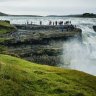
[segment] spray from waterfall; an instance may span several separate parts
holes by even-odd
[[[64,64],[61,65],[61,67],[73,69],[79,70],[93,75],[96,75],[96,33],[91,31],[91,28],[90,30],[88,29],[92,27],[83,27],[82,29],[83,31],[83,35],[82,33],[83,37],[83,41],[82,43],[76,39],[72,39],[64,43],[63,48],[64,49],[63,52],[63,56]]]

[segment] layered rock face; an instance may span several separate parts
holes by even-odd
[[[8,53],[12,55],[18,56],[22,58],[26,59],[33,62],[45,64],[52,65],[54,65],[59,64],[64,62],[62,62],[63,46],[64,42],[67,40],[75,38],[81,41],[82,39],[82,30],[77,28],[73,28],[70,26],[53,26],[37,25],[15,25],[19,31],[13,32],[10,34],[4,35],[4,37],[9,38],[10,36],[10,39],[5,42],[1,42],[2,45],[7,46],[8,50]]]

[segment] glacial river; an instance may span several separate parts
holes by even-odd
[[[68,68],[73,69],[74,69],[88,73],[96,76],[96,33],[93,29],[93,25],[96,25],[96,18],[79,18],[63,17],[22,17],[6,16],[8,17],[4,16],[2,16],[1,15],[0,20],[10,20],[12,24],[24,24],[28,22],[30,25],[31,21],[33,24],[39,24],[39,23],[41,20],[44,25],[48,24],[50,20],[53,21],[71,21],[72,23],[73,24],[77,26],[77,27],[82,29],[83,44],[82,44],[79,42],[75,40],[72,40],[65,43],[67,44],[64,44],[64,52],[63,52],[64,54],[62,58],[64,59],[64,64],[61,64],[60,67]]]

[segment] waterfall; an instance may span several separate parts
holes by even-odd
[[[82,43],[76,39],[74,39],[70,40],[65,43],[64,42],[63,49],[64,49],[63,52],[63,56],[64,64],[60,65],[61,67],[73,69],[81,71],[94,75],[96,75],[96,34],[93,29],[92,27],[94,26],[91,24],[78,24],[78,27],[82,29],[82,38],[83,36],[82,40],[83,39]]]

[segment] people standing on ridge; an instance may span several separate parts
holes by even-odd
[[[63,21],[61,21],[60,20],[59,25],[63,25]]]
[[[28,20],[27,22],[27,26],[29,24]]]
[[[76,28],[76,25],[73,26]]]
[[[55,21],[55,22],[56,27],[58,22],[56,21]]]
[[[66,20],[65,25],[68,25],[69,23],[69,21],[67,21]]]
[[[52,21],[49,21],[49,25],[52,25]]]
[[[40,21],[40,25],[42,25],[42,21]]]
[[[31,26],[33,24],[32,20],[31,22]]]
[[[63,21],[61,21],[59,22],[60,28],[60,29],[63,33],[64,30]]]
[[[53,25],[54,27],[54,23],[53,21]]]

